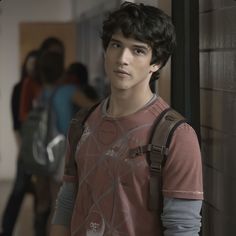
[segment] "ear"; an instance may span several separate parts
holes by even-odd
[[[153,73],[157,71],[158,69],[159,71],[160,65],[158,64],[153,64],[151,65],[150,66],[150,73]]]

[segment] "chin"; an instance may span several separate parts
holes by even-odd
[[[118,91],[125,91],[131,88],[129,87],[131,86],[113,86],[114,89]]]

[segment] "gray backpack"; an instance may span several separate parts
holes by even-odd
[[[45,175],[52,175],[56,172],[59,167],[61,162],[64,158],[66,146],[66,140],[65,136],[59,133],[57,127],[56,117],[51,105],[52,95],[49,100],[45,102],[40,101],[38,105],[30,111],[26,121],[23,124],[21,130],[22,142],[20,150],[20,160],[21,164],[26,172],[30,174]]]

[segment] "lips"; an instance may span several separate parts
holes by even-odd
[[[120,69],[116,69],[118,70],[114,70],[114,71],[117,75],[124,76],[130,76],[130,75],[126,70]]]

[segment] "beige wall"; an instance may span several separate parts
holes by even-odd
[[[65,67],[76,60],[76,45],[77,41],[76,36],[76,26],[75,22],[24,22],[19,24],[20,38],[19,44],[20,48],[20,56],[22,62],[30,50],[33,50],[39,48],[43,40],[48,37],[56,37],[60,39],[63,43],[65,47]]]

